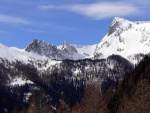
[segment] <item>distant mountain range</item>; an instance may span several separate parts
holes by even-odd
[[[114,54],[119,55],[127,59],[133,63],[136,63],[144,54],[148,54],[150,51],[150,22],[132,22],[122,18],[115,17],[111,24],[108,32],[106,35],[99,44],[83,46],[72,44],[70,44],[66,42],[63,43],[63,45],[57,46],[50,44],[47,43],[43,41],[35,39],[26,48],[22,50],[17,48],[11,47],[5,47],[5,46],[1,44],[0,46],[1,52],[0,57],[12,60],[18,59],[16,60],[24,61],[30,59],[37,59],[37,55],[40,60],[44,57],[53,60],[58,60],[69,59],[76,60],[88,58],[93,59],[97,59],[106,58],[109,56]]]
[[[93,83],[97,83],[103,93],[110,87],[111,87],[115,90],[116,83],[124,78],[124,74],[134,69],[134,65],[143,58],[145,54],[149,54],[150,50],[150,22],[132,22],[125,19],[116,17],[112,22],[110,26],[109,31],[99,44],[82,46],[80,45],[70,44],[66,42],[59,46],[52,45],[40,40],[34,39],[25,49],[21,49],[14,47],[7,47],[1,44],[0,45],[0,86],[8,88],[12,88],[14,90],[19,87],[22,92],[13,91],[15,95],[24,95],[28,94],[32,95],[37,89],[47,90],[45,91],[48,92],[48,95],[53,95],[51,100],[53,101],[53,105],[57,103],[60,98],[62,93],[70,99],[70,104],[80,100],[82,93],[83,89],[82,88],[88,84]],[[1,107],[4,112],[4,107],[10,110],[6,104]],[[21,88],[30,88],[26,91]],[[8,101],[6,96],[2,93],[6,99],[4,99]],[[14,101],[19,104],[23,102]],[[12,96],[10,92],[7,94]],[[24,98],[28,97],[23,96]]]
[[[60,74],[63,71],[58,68],[65,68],[67,72],[63,72],[67,76],[71,79],[85,80],[87,83],[98,78],[100,79],[105,78],[101,76],[102,74],[109,77],[115,81],[118,79],[122,79],[122,73],[124,73],[125,69],[129,69],[129,67],[133,67],[133,64],[135,64],[142,59],[144,55],[150,53],[150,22],[132,22],[122,18],[115,17],[111,24],[108,32],[99,44],[82,46],[80,45],[70,44],[64,41],[63,45],[57,46],[53,45],[37,39],[33,40],[25,49],[21,49],[13,47],[7,47],[1,44],[0,45],[0,49],[1,53],[0,54],[1,62],[7,61],[11,63],[14,62],[21,62],[26,65],[28,64],[32,65],[37,69],[39,73],[48,73],[53,74],[55,70],[60,70],[56,73]],[[89,74],[85,74],[93,71],[95,77],[91,79]],[[67,59],[71,63],[69,68],[69,64],[64,64]],[[116,66],[120,66],[121,70],[117,69],[114,75],[114,70],[116,70]],[[14,80],[9,80],[11,81],[10,85],[15,80],[17,81],[15,77]],[[18,80],[22,80],[22,76],[21,78],[17,76]],[[100,66],[94,66],[98,64]],[[114,78],[110,77],[113,76]],[[102,81],[104,80],[99,80]]]

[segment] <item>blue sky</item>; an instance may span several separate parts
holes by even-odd
[[[150,5],[149,0],[0,0],[0,43],[1,43],[7,46],[15,46],[21,48],[25,48],[33,39],[37,39],[44,40],[49,43],[56,45],[59,45],[66,41],[73,44],[86,45],[95,44],[99,43],[104,36],[108,32],[109,26],[112,21],[114,17],[120,17],[125,18],[132,21],[146,21],[150,20]]]

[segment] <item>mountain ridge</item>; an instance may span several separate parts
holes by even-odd
[[[107,34],[103,39],[100,44],[97,45],[81,46],[64,42],[61,46],[56,46],[36,39],[31,42],[25,49],[20,49],[13,47],[7,47],[1,44],[0,45],[0,52],[1,50],[0,59],[0,89],[4,92],[0,92],[0,100],[1,100],[0,105],[0,112],[7,113],[12,113],[11,111],[16,109],[21,110],[27,105],[31,105],[33,107],[32,101],[38,101],[41,93],[47,101],[47,105],[55,111],[59,109],[59,104],[63,102],[67,105],[67,109],[71,108],[76,103],[81,102],[82,97],[86,88],[90,84],[97,84],[94,86],[98,87],[102,95],[110,88],[112,88],[113,92],[117,89],[117,84],[124,79],[125,75],[124,74],[132,71],[137,66],[134,66],[132,60],[126,55],[137,52],[139,53],[132,57],[136,61],[141,59],[147,52],[143,52],[143,50],[148,50],[149,47],[145,49],[146,45],[145,44],[149,41],[149,37],[145,39],[144,37],[141,42],[143,46],[141,46],[137,43],[138,47],[145,47],[136,50],[138,51],[126,51],[130,53],[122,54],[118,54],[125,50],[121,50],[123,49],[129,48],[126,50],[133,49],[125,45],[134,46],[133,42],[136,41],[134,36],[137,36],[137,42],[140,42],[141,36],[140,34],[149,30],[140,27],[141,24],[133,23],[123,19],[115,18],[114,20],[115,22],[111,24],[110,29],[109,35]],[[122,34],[128,34],[127,37],[122,37]],[[135,31],[132,35],[131,29]],[[117,47],[119,46],[123,48],[119,49]],[[1,103],[3,101],[5,101],[5,104]],[[130,24],[124,24],[123,22],[128,23]],[[129,27],[131,23],[133,26]],[[117,54],[116,50],[119,50]],[[136,35],[137,32],[140,33]],[[37,93],[37,97],[35,96]],[[12,100],[8,99],[11,98]],[[12,101],[14,104],[13,106]]]
[[[97,59],[106,58],[109,56],[114,54],[119,55],[126,58],[127,59],[131,62],[135,64],[141,59],[144,54],[148,54],[150,49],[150,23],[149,21],[139,22],[132,22],[123,18],[115,17],[110,25],[108,32],[99,44],[82,46],[74,44],[70,44],[66,42],[59,46],[56,46],[37,39],[33,40],[25,49],[21,49],[13,47],[6,47],[6,51],[2,51],[3,54],[10,54],[8,55],[13,57],[12,58],[8,57],[8,59],[13,59],[11,58],[17,59],[21,59],[19,60],[24,61],[26,59],[25,63],[29,59],[36,59],[38,58],[34,58],[34,56],[39,58],[45,57],[44,60],[46,59],[53,60],[62,60],[67,59],[76,60],[88,58],[93,59]],[[22,57],[25,57],[24,59],[16,58],[15,57],[14,53],[21,54]],[[2,56],[1,54],[1,57],[5,57],[7,60],[7,56]],[[11,54],[10,49],[11,49],[13,55],[11,55]],[[1,44],[2,49],[4,45]]]

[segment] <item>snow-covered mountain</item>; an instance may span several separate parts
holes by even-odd
[[[58,48],[56,46],[49,44],[48,44],[45,42],[40,40],[36,40],[36,39],[28,45],[25,50],[28,52],[32,52],[38,54],[42,56],[45,56],[51,59],[60,59],[58,60],[67,59],[73,59],[73,57],[76,53],[77,55],[77,50],[75,49],[76,48],[70,45],[66,42],[62,43],[64,44]]]
[[[120,55],[134,63],[141,59],[139,58],[144,54],[146,54],[150,52],[150,22],[132,22],[122,18],[115,17],[113,21],[110,26],[109,31],[99,44],[98,44],[94,53],[94,57],[97,59],[106,58],[110,55],[115,54]]]
[[[0,57],[0,63],[4,60],[5,60],[11,63],[14,62],[15,62],[19,61],[25,64],[31,64],[35,66],[38,70],[45,70],[49,67],[53,65],[55,65],[59,63],[61,63],[61,61],[56,61],[49,58],[45,56],[42,56],[38,54],[31,52],[26,52],[25,49],[20,49],[13,47],[8,47],[1,44],[0,45],[0,52],[1,50]],[[7,62],[6,65],[8,65]]]
[[[47,44],[43,41],[34,40],[26,49],[20,49],[13,47],[7,47],[1,44],[0,45],[0,82],[9,87],[22,86],[26,84],[39,86],[38,84],[44,84],[49,85],[49,84],[52,79],[51,77],[56,75],[61,77],[64,80],[68,80],[66,81],[70,84],[67,85],[73,84],[74,87],[79,87],[84,84],[85,85],[88,83],[95,82],[99,82],[100,86],[104,86],[105,87],[111,85],[115,86],[114,85],[115,82],[122,79],[125,72],[133,69],[133,66],[129,61],[118,55],[112,55],[105,59],[96,60],[92,59],[89,59],[94,52],[96,45],[89,46],[85,46],[71,45],[65,42],[64,43],[63,45],[57,47],[50,44]],[[76,54],[80,55],[84,58],[90,57],[88,59],[81,59],[75,60],[69,59],[67,61],[68,55],[70,59],[74,54]],[[57,55],[61,55],[61,60],[55,60],[53,59],[58,58]],[[58,83],[58,86],[60,81],[53,81]],[[37,83],[37,77],[39,81]]]
[[[48,76],[53,75],[57,73],[57,75],[62,75],[63,72],[64,76],[64,77],[72,81],[79,81],[81,84],[83,80],[86,83],[98,80],[103,81],[105,77],[106,78],[110,78],[112,81],[116,81],[116,79],[122,79],[122,75],[125,71],[126,70],[132,69],[132,64],[122,57],[120,56],[112,56],[104,59],[98,60],[90,59],[94,53],[96,46],[97,45],[86,46],[82,46],[71,44],[66,43],[68,42],[64,42],[63,45],[57,46],[56,46],[49,44],[45,43],[47,42],[37,40],[33,40],[25,49],[20,49],[13,47],[7,47],[1,44],[0,45],[0,62],[5,68],[9,68],[9,70],[15,70],[15,68],[14,64],[17,65],[17,62],[21,62],[21,64],[28,65],[28,64],[34,66],[38,72],[39,76],[43,75],[48,74]],[[35,83],[31,80],[28,80],[29,78],[25,76],[16,74],[12,77],[13,76],[9,73],[5,73],[8,74],[4,76],[8,76],[7,81],[9,81],[8,85],[13,85],[11,84],[17,85],[29,83]],[[19,69],[18,71],[21,73]],[[89,59],[84,59],[87,58]],[[65,60],[68,59],[70,60]],[[90,74],[93,73],[92,75]]]
[[[88,58],[92,58],[97,59],[106,58],[109,56],[114,54],[119,55],[127,59],[133,63],[137,63],[144,55],[144,54],[148,54],[150,51],[150,22],[145,22],[147,21],[141,22],[135,22],[129,21],[125,19],[117,17],[115,17],[111,24],[108,32],[106,35],[99,44],[95,45],[82,46],[73,44],[70,44],[66,42],[63,43],[63,45],[57,46],[52,45],[47,43],[43,41],[35,40],[29,44],[25,50],[28,52],[30,52],[45,56],[51,59],[63,60],[64,59],[71,59],[76,60]]]
[[[133,22],[120,18],[115,18],[112,23],[110,27],[109,31],[99,44],[97,45],[79,46],[81,45],[70,44],[66,42],[59,46],[55,46],[51,44],[47,44],[46,42],[34,39],[25,49],[21,49],[13,47],[7,47],[1,44],[0,45],[0,87],[3,93],[8,88],[7,95],[4,93],[0,99],[10,101],[9,105],[16,104],[20,105],[20,103],[25,104],[29,101],[30,96],[36,94],[37,88],[47,92],[49,96],[45,95],[47,97],[51,97],[50,102],[52,106],[57,105],[57,102],[61,100],[62,94],[68,98],[72,104],[78,102],[81,98],[82,93],[84,87],[88,84],[93,82],[97,84],[100,88],[103,93],[110,87],[111,87],[115,90],[118,80],[122,80],[124,78],[124,74],[129,71],[132,71],[134,67],[132,63],[136,63],[143,55],[150,52],[150,22]],[[8,111],[12,110],[10,109],[7,103],[6,105],[2,106],[3,112],[7,108]],[[18,97],[17,101],[14,100],[10,100],[10,97]],[[7,111],[3,113],[8,113]]]
[[[55,66],[59,64],[65,59],[70,59],[77,60],[81,59],[88,58],[93,54],[96,47],[96,45],[88,46],[81,46],[77,45],[69,44],[66,42],[62,43],[64,44],[59,46],[50,45],[52,44],[47,44],[46,42],[34,39],[25,49],[21,49],[14,47],[8,47],[2,44],[0,44],[0,52],[1,50],[0,57],[0,63],[4,60],[5,60],[10,63],[19,61],[25,64],[29,64],[33,65],[41,72],[46,71],[46,70],[54,65]],[[7,67],[8,64],[6,62],[5,66]]]
[[[64,59],[71,59],[76,60],[81,59],[88,58],[92,56],[95,50],[96,46],[97,45],[86,46],[82,46],[70,44],[66,42],[62,43],[64,44],[59,46],[50,45],[52,44],[47,44],[46,42],[38,40],[34,39],[36,40],[32,40],[34,41],[32,42],[26,47],[25,51],[34,53],[38,54],[42,56],[45,56],[51,59],[63,60]]]
[[[111,24],[108,32],[106,35],[99,44],[83,46],[80,45],[70,44],[66,42],[59,46],[52,45],[40,40],[35,39],[24,49],[20,49],[13,47],[7,47],[1,44],[0,43],[0,48],[1,52],[0,57],[3,58],[7,59],[10,61],[18,60],[23,62],[28,63],[34,60],[34,62],[41,61],[63,60],[66,59],[76,60],[88,58],[95,59],[107,58],[109,56],[114,54],[119,55],[127,59],[133,63],[135,63],[142,58],[144,54],[146,54],[150,52],[150,22],[132,22],[122,18],[115,17]]]

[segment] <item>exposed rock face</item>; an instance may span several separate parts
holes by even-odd
[[[76,54],[78,54],[78,52],[75,47],[66,42],[64,42],[62,46],[59,48],[58,49],[60,52],[62,59],[73,59],[73,56]]]
[[[33,42],[29,44],[25,50],[29,52],[33,52],[44,56],[44,55],[48,57],[53,57],[57,54],[58,50],[57,52],[57,47],[50,44],[45,43],[47,42],[36,40],[37,39],[33,40]]]
[[[115,17],[111,24],[108,32],[108,36],[110,36],[112,34],[117,31],[116,35],[115,33],[116,36],[120,34],[124,31],[130,28],[132,28],[132,22],[129,21],[125,19],[117,17]]]
[[[34,41],[33,39],[33,42],[28,45],[25,50],[28,52],[33,52],[43,56],[45,56],[51,59],[60,59],[58,60],[67,59],[73,59],[74,54],[77,54],[78,53],[75,47],[66,42],[64,42],[64,44],[60,47],[59,48],[53,45],[49,44],[45,43],[47,42],[37,40],[36,38]]]

